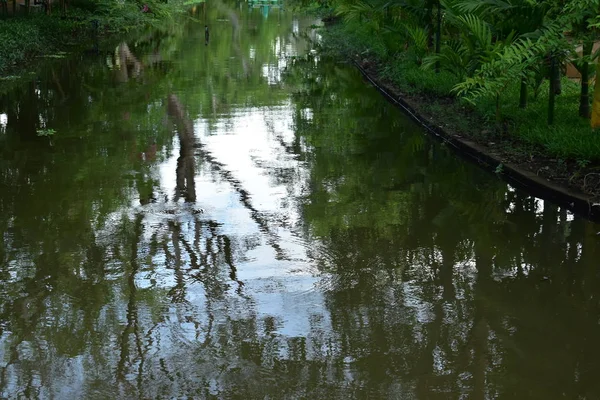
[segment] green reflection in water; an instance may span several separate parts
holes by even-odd
[[[595,398],[600,392],[597,381],[598,335],[598,226],[515,189],[460,159],[427,137],[348,67],[302,57],[310,49],[299,36],[313,21],[295,18],[283,8],[250,8],[244,3],[210,2],[196,7],[192,21],[90,55],[48,64],[37,79],[0,97],[0,233],[0,397],[51,398],[403,398]],[[39,129],[55,129],[55,135],[38,137]],[[208,45],[204,41],[204,23],[212,31]]]

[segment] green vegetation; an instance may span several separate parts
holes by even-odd
[[[139,2],[130,0],[126,1],[103,0],[97,1],[79,0],[69,4],[68,10],[62,10],[57,7],[53,13],[37,13],[8,14],[0,9],[0,75],[21,67],[24,60],[43,55],[47,57],[64,56],[56,53],[68,46],[94,41],[101,37],[111,33],[124,32],[145,27],[155,28],[171,21],[185,7],[184,0],[172,0],[168,2],[161,2],[154,0]],[[148,12],[143,12],[144,5],[148,5]]]
[[[47,50],[51,51],[58,48],[62,38],[67,37],[76,26],[72,20],[65,21],[58,18],[50,17],[43,15],[36,15],[29,18],[20,17],[4,20],[0,22],[0,72],[3,72],[10,67],[13,67],[26,58],[35,55],[40,54]]]
[[[597,262],[600,252],[596,226],[549,203],[507,186],[421,134],[420,128],[363,83],[355,69],[301,57],[285,62],[288,56],[308,52],[293,34],[314,21],[295,22],[292,13],[243,8],[215,0],[192,16],[198,20],[130,40],[85,57],[49,58],[39,74],[0,97],[0,302],[1,353],[0,398],[80,397],[85,398],[373,398],[511,398],[522,392],[533,398],[598,398],[597,363],[600,352],[598,341]],[[181,135],[186,126],[174,118],[172,95],[176,95],[200,145],[189,158]],[[249,152],[250,168],[234,159],[237,151]],[[211,28],[211,43],[204,45],[204,19]],[[271,201],[259,204],[265,193],[282,193]],[[258,138],[250,149],[236,138]],[[192,191],[189,175],[199,198],[182,202]],[[52,137],[37,137],[40,130],[56,130]],[[416,69],[414,80],[428,71]]]
[[[328,2],[300,3],[307,9],[326,9],[325,15],[335,14],[343,23],[324,29],[323,50],[325,54],[344,55],[371,68],[376,67],[380,77],[392,83],[403,95],[414,96],[420,99],[425,112],[434,116],[436,121],[473,136],[484,142],[503,142],[523,157],[536,155],[578,161],[577,165],[592,166],[600,161],[600,139],[590,123],[591,105],[590,87],[599,53],[593,46],[598,37],[600,1],[596,0],[543,1],[537,0],[496,0],[483,2],[474,0],[396,0],[388,1],[332,0]],[[579,71],[580,79],[568,79],[565,73],[567,69]]]

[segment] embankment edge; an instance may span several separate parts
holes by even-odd
[[[442,128],[433,124],[421,115],[417,110],[401,97],[394,95],[392,90],[363,68],[358,61],[353,61],[354,66],[360,71],[364,78],[391,102],[396,105],[430,134],[453,148],[458,154],[467,158],[488,170],[493,171],[500,175],[509,183],[530,193],[535,196],[552,201],[576,213],[596,222],[600,222],[600,203],[596,198],[553,183],[530,171],[525,170],[490,153],[485,148],[471,140],[449,134]]]

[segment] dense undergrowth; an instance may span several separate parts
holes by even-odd
[[[147,2],[150,12],[143,12],[140,4],[133,2],[85,2],[75,3],[63,14],[56,11],[52,16],[41,13],[33,13],[29,15],[5,16],[0,16],[0,76],[4,76],[9,73],[20,73],[26,60],[43,55],[51,55],[69,46],[92,40],[112,33],[123,32],[138,29],[145,26],[155,26],[167,23],[185,8],[183,1],[171,1],[167,3],[157,3]]]
[[[433,68],[425,69],[415,61],[418,57],[408,51],[390,54],[389,48],[380,37],[372,35],[369,30],[338,23],[323,29],[322,51],[324,55],[349,57],[377,65],[380,77],[389,81],[404,94],[423,97],[427,100],[421,103],[427,113],[434,116],[437,122],[447,122],[448,126],[485,142],[494,142],[494,145],[509,147],[511,152],[523,158],[538,156],[554,157],[559,164],[570,162],[582,167],[591,167],[600,163],[600,133],[590,127],[589,120],[578,117],[577,112],[580,91],[579,83],[562,77],[562,94],[556,98],[555,121],[553,125],[547,125],[549,83],[545,81],[536,92],[530,95],[527,108],[519,108],[520,81],[515,81],[508,85],[501,95],[501,108],[502,124],[497,123],[496,98],[491,96],[481,98],[472,103],[458,97],[452,90],[459,82],[456,76],[442,70],[437,74]]]

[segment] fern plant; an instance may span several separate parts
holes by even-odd
[[[480,66],[493,59],[496,55],[500,53],[504,47],[512,42],[515,34],[511,34],[502,41],[494,41],[491,26],[479,17],[473,14],[467,14],[454,17],[452,21],[460,33],[458,38],[448,41],[439,54],[435,54],[425,58],[422,68],[431,69],[438,63],[445,70],[455,75],[460,79],[473,76]]]
[[[473,75],[468,77],[462,82],[455,86],[454,90],[457,95],[464,97],[469,101],[474,102],[479,98],[487,96],[494,96],[496,100],[496,120],[501,121],[500,102],[501,95],[510,83],[523,78],[528,70],[534,65],[539,63],[542,55],[554,52],[564,43],[561,39],[561,27],[555,23],[545,28],[538,35],[538,40],[533,40],[525,35],[509,43],[505,43],[503,47],[498,49],[488,60],[480,65]]]

